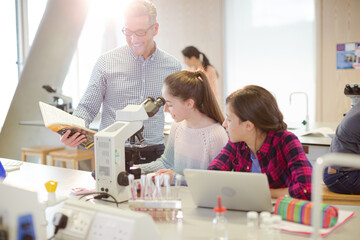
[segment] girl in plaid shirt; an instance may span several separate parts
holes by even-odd
[[[267,175],[269,183],[272,199],[285,195],[289,195],[295,198],[310,200],[311,194],[311,181],[312,167],[304,152],[301,144],[298,139],[293,133],[286,131],[287,127],[283,120],[283,116],[279,109],[276,101],[270,92],[263,88],[255,85],[250,85],[234,92],[227,97],[226,102],[226,118],[223,124],[229,136],[229,140],[227,144],[221,151],[219,155],[213,160],[208,168],[210,170],[253,172],[263,173]]]

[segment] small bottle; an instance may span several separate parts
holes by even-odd
[[[270,218],[272,218],[272,226],[274,235],[274,239],[279,240],[281,240],[281,233],[279,229],[280,225],[281,225],[282,219],[280,215],[274,215]]]
[[[246,227],[247,231],[247,240],[257,240],[258,238],[257,233],[258,235],[258,213],[254,211],[249,211],[247,214],[247,223]]]
[[[262,234],[262,239],[267,240],[273,240],[274,238],[274,234],[272,226],[272,218],[267,216],[265,216],[262,220],[261,232]]]
[[[225,211],[226,213],[226,208],[222,206],[221,202],[221,198],[222,197],[218,196],[218,206],[214,207],[214,212],[216,213],[216,217],[213,219],[212,223],[212,239],[215,240],[228,240],[227,220],[224,215]]]
[[[263,227],[263,223],[265,218],[270,218],[271,216],[270,212],[264,211],[260,213],[260,220],[259,225],[261,229]]]

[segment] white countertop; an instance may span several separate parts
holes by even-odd
[[[330,146],[332,139],[330,136],[321,136],[320,134],[316,134],[318,129],[327,129],[332,131],[334,134],[339,123],[329,122],[314,122],[309,124],[309,129],[307,132],[304,127],[297,129],[289,129],[289,131],[293,132],[299,139],[301,143],[305,145],[326,146]],[[314,133],[313,135],[309,133]]]
[[[73,187],[86,187],[90,188],[95,186],[95,180],[90,176],[90,172],[69,169],[65,169],[51,166],[25,162],[18,171],[10,172],[6,178],[4,183],[39,191],[41,196],[47,195],[43,184],[50,180],[58,181],[58,185],[57,194],[62,195],[68,195]],[[155,222],[161,234],[161,239],[185,239],[189,240],[196,239],[211,239],[211,234],[212,220],[215,215],[212,209],[206,208],[197,208],[192,201],[190,193],[187,187],[181,187],[180,194],[182,201],[183,220],[177,223]],[[355,215],[346,223],[327,236],[326,240],[353,239],[360,235],[360,228],[358,227],[360,219],[360,210],[354,208]],[[226,216],[228,224],[229,239],[246,239],[245,230],[246,216],[246,212],[240,211],[227,211]],[[307,239],[308,237],[304,236],[281,233],[282,239],[290,240],[295,239]],[[130,211],[126,202],[118,206],[122,209]],[[51,217],[47,220],[51,223]],[[51,236],[52,232],[47,234]]]

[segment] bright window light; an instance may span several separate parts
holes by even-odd
[[[0,133],[4,123],[14,94],[18,83],[18,71],[16,62],[17,60],[17,51],[16,28],[16,20],[15,1],[0,1],[0,22],[2,34],[1,38],[0,51],[1,80],[0,81],[1,85],[0,90],[0,100],[1,104],[0,111]]]
[[[126,44],[126,42],[121,32],[123,21],[122,12],[125,6],[130,1],[106,0],[94,0],[91,3],[87,18],[80,37],[77,50],[74,56],[67,76],[64,82],[63,89],[63,95],[72,96],[74,107],[76,107],[87,87],[92,71],[97,59],[101,54],[119,46]]]
[[[309,99],[309,112],[310,122],[315,120],[315,43],[314,0],[244,0],[240,1],[234,0],[225,0],[225,7],[225,59],[225,91],[226,96],[235,90],[251,84],[262,86],[274,94],[289,126],[294,128],[301,127],[301,123],[306,117],[306,98],[304,94],[294,96],[290,106],[290,93],[295,92],[305,92]]]

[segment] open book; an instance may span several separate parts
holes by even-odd
[[[39,104],[45,126],[53,131],[59,133],[57,134],[63,135],[67,130],[71,130],[69,137],[78,132],[86,136],[87,140],[80,144],[80,145],[88,149],[94,146],[94,135],[98,132],[88,129],[85,125],[85,121],[82,119],[72,115],[60,109],[40,101]]]
[[[328,137],[333,138],[335,134],[335,132],[330,128],[326,127],[323,127],[315,129],[304,133],[305,134],[301,134],[301,136],[309,136],[324,137]]]

